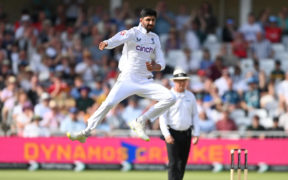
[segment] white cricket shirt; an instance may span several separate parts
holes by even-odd
[[[139,25],[128,30],[125,30],[118,33],[111,38],[105,41],[109,44],[105,49],[111,49],[116,47],[124,43],[124,46],[122,51],[122,55],[120,59],[119,66],[121,73],[126,74],[130,74],[137,75],[145,77],[151,77],[152,73],[146,69],[146,62],[151,60],[151,58],[155,56],[155,62],[161,66],[162,71],[165,67],[165,62],[158,35],[152,32],[148,32],[139,22]]]
[[[185,90],[183,93],[179,93],[172,89],[172,93],[176,96],[176,103],[167,110],[164,114],[160,116],[160,128],[164,137],[166,137],[170,135],[170,133],[168,129],[168,125],[172,129],[180,131],[184,131],[188,129],[193,125],[193,135],[195,136],[199,136],[200,132],[199,124],[199,120],[196,100],[194,94],[189,91]]]

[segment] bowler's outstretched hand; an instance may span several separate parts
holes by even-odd
[[[100,42],[99,46],[99,50],[102,50],[100,51],[104,50],[105,47],[107,47],[108,43],[104,41],[103,41],[101,42]]]

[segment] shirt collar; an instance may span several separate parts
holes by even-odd
[[[175,91],[173,87],[172,89],[172,92],[178,97],[184,97],[186,93],[186,89],[184,92],[180,93]]]
[[[145,33],[149,33],[151,32],[147,32],[147,30],[142,26],[141,21],[138,26],[138,28],[142,33],[147,34]]]

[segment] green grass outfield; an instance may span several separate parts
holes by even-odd
[[[68,171],[54,171],[50,170],[40,171],[36,171],[32,172],[23,170],[0,170],[0,180],[167,180],[167,172],[163,171],[132,171],[128,172],[114,171],[100,171],[92,170],[80,172]],[[230,178],[228,172],[214,173],[206,171],[187,171],[184,180],[229,180]],[[282,172],[278,173],[274,172],[268,172],[261,174],[256,172],[249,172],[248,180],[287,180],[288,176],[288,173]]]

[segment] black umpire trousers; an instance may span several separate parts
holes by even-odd
[[[180,131],[174,130],[170,128],[169,130],[171,135],[174,139],[174,144],[170,144],[166,143],[166,144],[168,155],[169,162],[168,167],[168,180],[182,180],[184,176],[186,166],[189,155],[192,135],[191,134],[191,128],[185,131]]]

